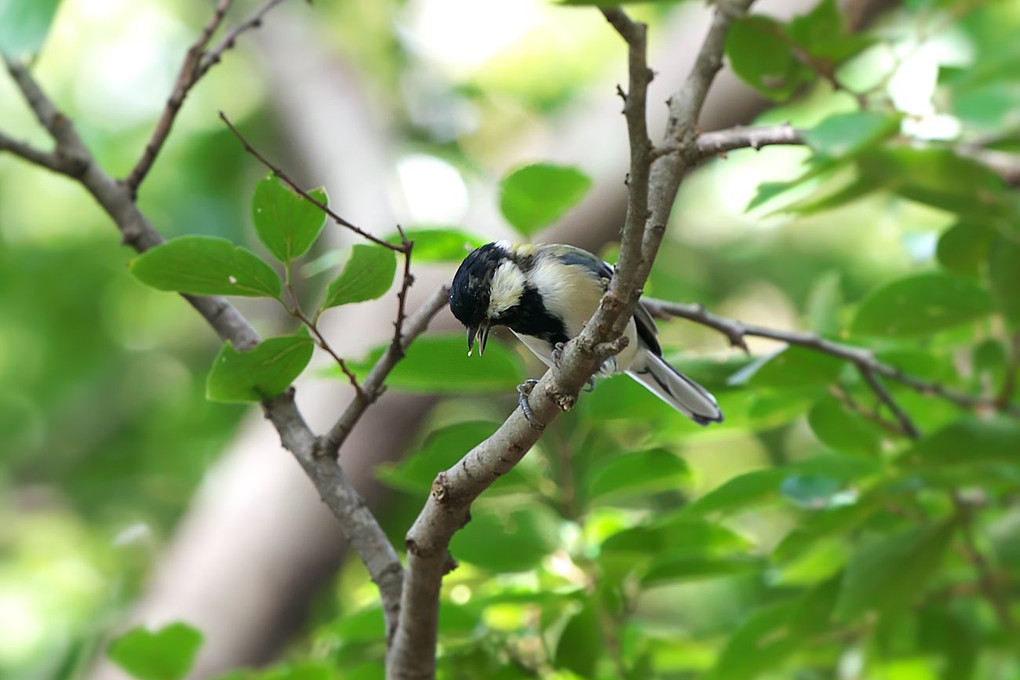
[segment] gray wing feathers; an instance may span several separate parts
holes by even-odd
[[[635,359],[628,374],[665,402],[701,425],[723,421],[723,415],[713,395],[701,386],[675,369],[658,355],[645,351],[643,356]]]

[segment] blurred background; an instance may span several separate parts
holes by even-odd
[[[147,289],[130,275],[116,229],[78,185],[6,155],[0,159],[0,678],[125,678],[103,655],[107,640],[137,623],[188,622],[204,634],[193,678],[271,664],[276,677],[380,677],[382,617],[362,564],[345,551],[335,523],[257,409],[205,401],[205,374],[221,345],[202,320],[179,296]],[[447,579],[441,666],[448,677],[728,677],[1020,678],[1020,663],[1004,629],[984,653],[987,611],[937,609],[963,631],[951,642],[935,637],[897,632],[876,643],[873,630],[843,629],[784,668],[785,653],[753,670],[718,670],[718,656],[753,612],[840,573],[853,549],[837,538],[783,563],[768,557],[819,497],[827,504],[853,484],[788,492],[780,502],[736,508],[703,541],[715,560],[636,585],[628,570],[685,537],[668,533],[610,555],[606,538],[669,514],[743,473],[796,463],[832,448],[806,417],[827,391],[802,375],[742,389],[726,380],[748,360],[711,330],[678,321],[662,324],[664,344],[682,366],[716,390],[728,422],[700,430],[627,381],[608,380],[551,429],[522,465],[489,493],[452,548],[463,566]],[[594,180],[583,202],[535,240],[572,242],[612,258],[623,211],[627,135],[614,88],[626,76],[623,44],[596,10],[535,0],[348,0],[284,4],[241,41],[191,94],[140,196],[140,206],[163,235],[220,235],[264,254],[251,229],[250,192],[264,173],[216,117],[221,110],[306,186],[325,185],[339,214],[380,236],[396,228],[455,227],[484,240],[515,237],[498,210],[499,180],[524,162],[574,165]],[[737,151],[706,163],[686,178],[647,293],[771,327],[838,332],[868,291],[897,276],[933,268],[940,234],[959,219],[951,208],[872,189],[825,210],[781,211],[780,203],[809,198],[844,175],[802,182],[781,199],[747,209],[762,183],[789,181],[803,174],[807,148]],[[754,121],[812,128],[833,114],[858,111],[861,91],[904,116],[901,133],[916,142],[1016,133],[1020,98],[1016,51],[1020,3],[915,1],[843,6],[845,21],[870,39],[839,71],[842,89],[824,78],[808,79],[778,105],[724,72],[702,118],[706,130]],[[121,177],[134,164],[163,106],[184,53],[212,11],[203,0],[63,0],[34,72],[110,173]],[[491,432],[517,402],[512,385],[541,368],[505,334],[507,379],[484,388],[395,387],[363,422],[340,458],[397,543],[420,507],[433,475]],[[694,2],[636,5],[633,15],[651,23],[653,140],[662,129],[665,97],[682,81],[710,14]],[[327,316],[329,338],[347,357],[360,359],[389,335],[396,302],[390,296]],[[299,382],[299,399],[315,428],[327,428],[350,397],[343,384],[313,368]],[[349,236],[330,225],[306,265],[301,294],[314,300],[330,279],[321,273],[346,256]],[[0,120],[6,133],[47,145],[8,77],[0,78]],[[1020,514],[1005,505],[993,531],[995,559],[1019,563]],[[951,366],[953,348],[1002,333],[994,322],[934,339],[937,359],[921,368]],[[243,300],[239,306],[265,337],[293,327],[270,303]],[[418,303],[452,275],[456,262],[419,264],[412,300]],[[612,467],[621,450],[638,451],[657,474],[629,487],[612,482],[631,473]],[[786,20],[815,6],[802,0],[764,0],[756,10]],[[860,427],[851,447],[878,458],[897,446]],[[917,398],[918,419],[934,427],[950,421],[956,410]],[[952,89],[960,71],[983,74],[967,100]],[[970,640],[971,661],[947,661],[938,653]],[[238,2],[226,26],[255,9],[256,3]],[[963,558],[947,558],[946,574],[967,568]],[[445,309],[434,327],[456,330]],[[751,341],[756,356],[779,346]],[[978,374],[962,386],[982,389]]]

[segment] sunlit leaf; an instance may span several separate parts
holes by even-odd
[[[145,284],[157,289],[197,295],[228,295],[279,298],[282,287],[279,275],[266,263],[251,252],[224,239],[204,236],[185,236],[170,240],[145,252],[130,263],[132,273]]]
[[[835,114],[827,118],[812,129],[805,132],[805,141],[818,154],[839,158],[844,158],[855,154],[895,134],[899,127],[899,120],[896,116],[880,112],[855,112]]]
[[[987,315],[995,308],[988,291],[972,281],[941,272],[933,271],[903,277],[875,290],[862,302],[852,323],[852,330],[856,333],[897,337],[924,335],[947,329]]]
[[[194,628],[184,623],[177,622],[152,632],[139,626],[112,641],[108,649],[108,655],[114,662],[138,680],[180,680],[188,673],[203,640],[202,634]]]
[[[321,308],[325,309],[346,304],[372,300],[380,297],[388,291],[393,282],[397,264],[394,252],[381,246],[360,244],[353,247],[351,255],[338,278],[330,283]]]
[[[455,333],[420,337],[413,342],[405,356],[395,367],[386,380],[387,387],[410,392],[463,394],[507,391],[511,394],[524,379],[524,367],[519,355],[497,342],[490,340],[483,356],[468,357],[464,334]],[[364,361],[349,363],[357,375],[366,375],[385,351],[387,344],[373,350]],[[332,374],[342,377],[338,369],[330,368]]]
[[[405,228],[404,233],[408,240],[413,241],[413,248],[412,255],[414,263],[429,262],[442,262],[459,263],[473,250],[487,243],[488,239],[476,235],[456,228],[425,227],[421,228]],[[399,235],[393,235],[387,240],[395,245],[399,245],[401,241]]]
[[[455,558],[495,572],[527,571],[538,566],[541,558],[553,551],[558,545],[558,519],[545,505],[533,504],[527,507],[504,512],[489,509],[472,511],[472,520],[454,536],[450,546],[451,552]]]
[[[256,186],[252,201],[252,211],[255,228],[260,240],[274,256],[282,262],[288,262],[305,254],[321,233],[326,216],[321,209],[296,193],[275,176],[271,175],[262,179]],[[309,195],[325,205],[328,201],[324,188],[310,190]]]
[[[501,181],[500,210],[509,223],[520,233],[526,236],[554,222],[581,200],[591,186],[591,179],[576,168],[546,164],[535,164],[516,169]]]
[[[18,58],[36,53],[42,48],[61,0],[0,0],[0,53],[12,58]]]
[[[263,341],[250,350],[238,352],[229,341],[225,344],[216,358],[207,379],[206,392],[207,398],[213,401],[230,402],[262,401],[282,393],[307,366],[313,351],[313,342],[307,334],[300,333],[295,335],[272,338]]]

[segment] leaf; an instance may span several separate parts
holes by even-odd
[[[1001,234],[991,243],[988,257],[989,277],[993,293],[999,308],[1013,326],[1020,325],[1020,243]]]
[[[794,611],[795,603],[787,602],[757,611],[750,615],[730,637],[711,672],[707,674],[706,680],[750,680],[765,670],[772,669],[803,643],[789,628],[787,623]]]
[[[957,275],[976,278],[980,275],[987,260],[992,242],[995,238],[995,232],[985,224],[971,221],[961,221],[946,230],[939,239],[936,251],[936,258],[943,267]]]
[[[775,100],[788,99],[801,84],[809,81],[812,76],[811,71],[798,60],[785,39],[783,26],[771,18],[759,15],[753,15],[739,19],[733,23],[727,36],[725,53],[735,73],[747,84],[762,94]]]
[[[761,560],[744,557],[710,558],[688,557],[690,558],[664,558],[650,568],[642,578],[640,583],[644,589],[669,583],[679,583],[757,571],[762,567]]]
[[[867,36],[850,32],[835,0],[822,0],[807,14],[795,18],[789,23],[788,31],[790,38],[818,61],[822,67],[832,69],[839,63],[858,53],[874,41]]]
[[[629,453],[601,461],[586,476],[587,491],[589,498],[605,501],[606,498],[617,499],[637,494],[648,495],[665,490],[675,489],[690,477],[689,468],[683,460],[671,452],[664,449],[655,449],[633,453]]]
[[[325,221],[325,215],[321,209],[292,190],[274,175],[268,175],[256,185],[252,201],[253,219],[256,231],[261,241],[274,256],[282,262],[287,263],[305,254],[320,235]],[[307,192],[321,204],[328,204],[328,199],[324,189],[318,188]]]
[[[417,338],[410,347],[405,356],[395,367],[386,380],[387,387],[410,392],[444,394],[464,394],[506,391],[511,392],[523,381],[525,373],[520,357],[505,346],[490,340],[483,356],[467,357],[465,340],[463,334],[443,334]],[[388,343],[373,350],[364,361],[349,363],[356,375],[366,375],[386,350]],[[328,371],[338,377],[343,376],[337,367]]]
[[[41,50],[51,26],[61,0],[0,0],[0,53],[12,58],[19,58],[37,53]]]
[[[226,295],[280,298],[282,285],[279,276],[269,265],[251,252],[224,239],[204,236],[185,236],[170,240],[145,252],[130,263],[131,272],[144,284],[157,289],[197,295]]]
[[[465,454],[495,432],[500,423],[485,421],[469,421],[454,424],[431,432],[420,449],[396,464],[382,465],[376,469],[378,477],[385,483],[393,488],[416,493],[428,493],[438,472],[453,466]],[[507,476],[503,475],[495,484],[501,485],[506,483]],[[513,475],[517,467],[508,474]]]
[[[951,423],[940,430],[924,437],[903,455],[903,461],[921,465],[960,465],[997,462],[1020,463],[1020,423],[1012,419],[1000,417],[993,419],[965,418]]]
[[[266,339],[250,350],[238,352],[228,340],[216,358],[207,379],[206,395],[209,400],[223,402],[244,402],[261,401],[283,393],[309,363],[313,350],[313,341],[305,333]]]
[[[835,335],[839,333],[842,327],[839,318],[839,311],[843,302],[841,287],[841,277],[838,271],[832,270],[822,275],[812,286],[806,302],[806,316],[810,327],[816,332],[823,335]]]
[[[852,453],[874,453],[879,450],[883,436],[882,430],[874,423],[868,421],[832,395],[824,395],[812,408],[808,415],[808,422],[812,430],[819,440],[834,450]]]
[[[459,263],[473,250],[485,244],[488,240],[465,231],[453,228],[440,228],[419,228],[403,229],[406,237],[413,242],[412,256],[415,263],[428,262]],[[388,238],[388,242],[397,245],[401,243],[399,235],[394,235]]]
[[[638,556],[652,557],[665,553],[693,557],[706,557],[719,556],[728,551],[743,549],[749,546],[747,541],[726,527],[700,519],[690,519],[682,513],[672,513],[667,516],[648,523],[628,528],[609,536],[599,547],[602,554],[621,554],[631,561]]]
[[[750,385],[757,387],[787,388],[800,390],[825,387],[837,379],[844,366],[842,361],[834,357],[799,346],[788,346],[774,353],[760,357],[732,375],[727,383],[732,386]]]
[[[866,538],[859,543],[845,570],[834,615],[842,622],[851,622],[870,612],[876,612],[885,617],[893,616],[911,605],[923,591],[941,565],[956,528],[953,522],[944,522],[934,525]]]
[[[867,296],[861,304],[851,326],[854,333],[895,337],[926,335],[953,327],[985,316],[995,308],[987,291],[972,281],[937,271],[906,276],[881,287]]]
[[[893,115],[876,112],[856,112],[835,114],[825,119],[815,127],[805,133],[805,141],[817,154],[837,158],[845,158],[856,154],[895,134],[899,128],[899,118]]]
[[[697,516],[719,511],[731,510],[749,505],[769,497],[778,496],[779,487],[786,473],[782,468],[772,468],[750,472],[736,476],[693,502],[685,508],[685,512]]]
[[[498,512],[494,510],[473,510],[471,521],[455,535],[450,544],[451,553],[457,558],[493,572],[513,572],[529,570],[538,566],[541,558],[550,553],[558,546],[558,529],[560,522],[551,510],[539,503],[507,512]]]
[[[517,169],[504,178],[500,185],[500,210],[509,223],[521,234],[527,236],[544,227],[550,225],[581,200],[591,186],[591,179],[576,168],[546,164],[534,164]]]
[[[380,297],[388,291],[393,282],[397,265],[394,252],[381,246],[359,244],[354,246],[351,255],[339,277],[330,284],[320,309],[325,309],[346,304],[372,300]]]
[[[118,665],[138,680],[178,680],[186,675],[190,670],[203,638],[199,631],[185,623],[177,622],[153,632],[138,626],[112,641],[108,649],[108,656]]]
[[[583,678],[593,677],[597,662],[603,651],[603,637],[598,615],[592,601],[588,600],[582,606],[579,612],[569,620],[561,635],[555,651],[555,666],[573,671]]]

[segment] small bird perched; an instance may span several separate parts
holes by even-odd
[[[505,241],[497,241],[483,246],[470,253],[459,267],[451,286],[450,307],[455,317],[467,327],[468,356],[472,353],[477,336],[480,354],[484,352],[490,328],[499,325],[506,326],[537,356],[548,366],[554,366],[559,346],[577,336],[594,313],[613,275],[612,266],[585,250],[562,244],[513,245]],[[723,421],[723,415],[712,394],[668,364],[662,357],[655,324],[648,310],[639,303],[624,333],[630,342],[620,354],[607,360],[600,370],[601,375],[624,371],[668,404],[701,425]],[[523,392],[521,406],[527,416],[531,419]]]

